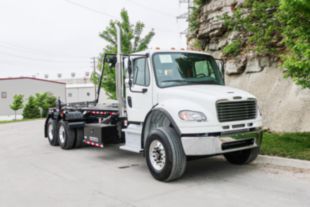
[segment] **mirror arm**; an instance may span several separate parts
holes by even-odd
[[[95,102],[95,105],[97,105],[99,101],[100,92],[101,88],[102,81],[104,73],[104,67],[106,59],[107,54],[104,54],[103,61],[102,60],[102,65],[101,74],[99,79],[97,92],[97,96],[94,102]]]

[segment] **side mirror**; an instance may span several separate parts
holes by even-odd
[[[130,58],[128,58],[128,67],[126,68],[128,68],[129,80],[131,78],[132,70],[132,66]]]
[[[222,74],[224,82],[225,80],[225,61],[222,59],[215,59],[216,61],[216,63]]]

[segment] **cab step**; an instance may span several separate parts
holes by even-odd
[[[142,128],[142,124],[138,125],[139,124],[129,124],[127,128],[122,130],[125,134],[125,144],[121,146],[120,147],[121,150],[129,151],[133,152],[138,153],[142,152],[141,143]]]

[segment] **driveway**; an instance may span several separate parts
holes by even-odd
[[[8,124],[0,124],[0,206],[6,207],[15,206],[47,207],[66,206],[84,207],[89,206],[136,206],[143,207],[148,206],[161,207],[188,206],[192,207],[203,206],[228,206],[232,207],[255,206],[270,207],[274,206],[285,207],[310,206],[310,162],[261,156],[252,164],[245,166],[237,166],[229,164],[221,157],[208,158],[189,162],[184,178],[171,183],[164,183],[154,180],[148,170],[143,157],[136,154],[118,150],[117,146],[107,146],[103,149],[89,148],[91,147],[66,151],[56,147],[51,147],[43,136],[43,120]]]

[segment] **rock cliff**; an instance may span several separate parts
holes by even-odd
[[[274,131],[286,132],[289,131],[295,131],[299,132],[306,131],[310,131],[310,90],[301,88],[295,85],[291,79],[285,79],[283,75],[283,68],[280,67],[276,60],[269,57],[264,57],[258,56],[253,52],[243,52],[239,55],[232,58],[225,58],[226,62],[225,66],[226,72],[226,84],[249,91],[256,96],[264,118],[264,127]],[[199,17],[199,26],[195,34],[191,34],[188,38],[188,45],[190,49],[198,41],[203,50],[217,58],[224,58],[222,50],[225,46],[233,41],[237,40],[242,42],[244,37],[239,32],[228,32],[221,17],[226,13],[230,15],[237,6],[242,4],[243,0],[208,0],[202,8]]]

